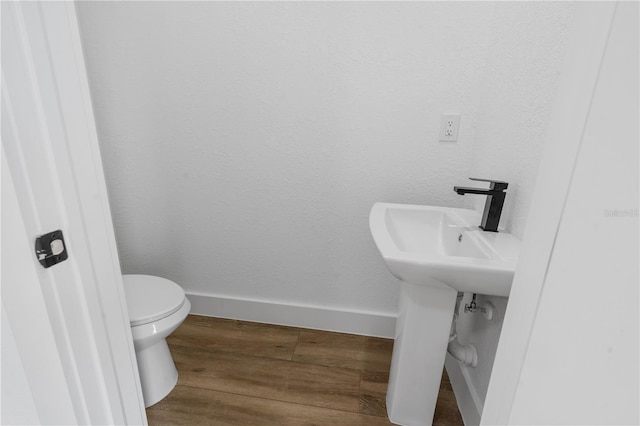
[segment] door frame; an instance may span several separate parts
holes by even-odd
[[[3,47],[2,78],[3,154],[15,189],[29,247],[38,235],[57,229],[63,229],[69,259],[48,269],[41,268],[33,253],[31,261],[35,264],[41,292],[78,424],[146,424],[146,417],[104,176],[74,2],[8,2],[2,4],[3,38],[11,40]],[[21,290],[20,277],[2,273],[2,287],[13,286],[12,300],[2,300],[3,305],[28,306],[31,299]],[[28,319],[17,317],[13,308],[14,318],[9,318],[13,337],[29,332]],[[17,338],[18,351],[35,349],[21,346]],[[9,244],[3,232],[3,250]],[[32,390],[43,384],[30,382]],[[50,422],[45,418],[39,418],[44,423]]]

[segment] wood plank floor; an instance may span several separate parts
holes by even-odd
[[[385,401],[393,340],[191,315],[167,340],[179,373],[179,383],[168,397],[147,410],[149,425],[388,425]],[[463,425],[448,377],[444,372],[433,425]]]

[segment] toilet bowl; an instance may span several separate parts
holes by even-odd
[[[145,407],[153,405],[168,395],[175,386],[178,379],[178,373],[165,339],[182,323],[190,311],[191,305],[182,288],[174,282],[160,277],[145,275],[123,275],[123,280],[135,350],[141,383]]]

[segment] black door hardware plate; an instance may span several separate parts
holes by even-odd
[[[43,267],[48,268],[67,259],[68,255],[66,249],[66,245],[64,240],[62,230],[57,230],[37,237],[35,243],[35,250],[38,260],[42,265]]]

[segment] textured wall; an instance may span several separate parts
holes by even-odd
[[[77,7],[123,271],[156,274],[177,280],[188,291],[383,313],[396,313],[398,288],[378,254],[368,231],[368,212],[375,201],[480,207],[484,200],[453,194],[452,185],[466,183],[466,176],[493,177],[511,182],[502,225],[520,237],[524,228],[544,132],[571,11],[569,4],[539,3],[438,2],[422,3],[227,3],[217,2],[111,3],[81,2]],[[481,364],[468,372],[480,402],[484,400],[507,299],[492,299],[499,312],[491,324],[478,317],[462,315],[459,325],[461,340],[477,344]],[[461,135],[458,143],[438,143],[437,136],[441,112],[462,113]]]
[[[376,201],[461,206],[464,201],[451,190],[470,169],[480,74],[486,54],[493,6],[489,4],[419,3],[220,3],[216,2],[108,3],[80,2],[79,18],[123,271],[157,274],[174,279],[189,291],[376,312],[396,313],[398,288],[375,248],[368,229],[368,211]],[[436,141],[442,111],[460,112],[464,119],[458,144]]]
[[[506,2],[495,10],[488,53],[482,79],[478,102],[479,112],[474,144],[471,170],[474,175],[510,181],[501,227],[522,239],[536,176],[547,124],[556,89],[559,66],[564,56],[567,35],[574,6],[566,2],[524,2],[518,3]],[[484,200],[475,203],[483,205]]]

